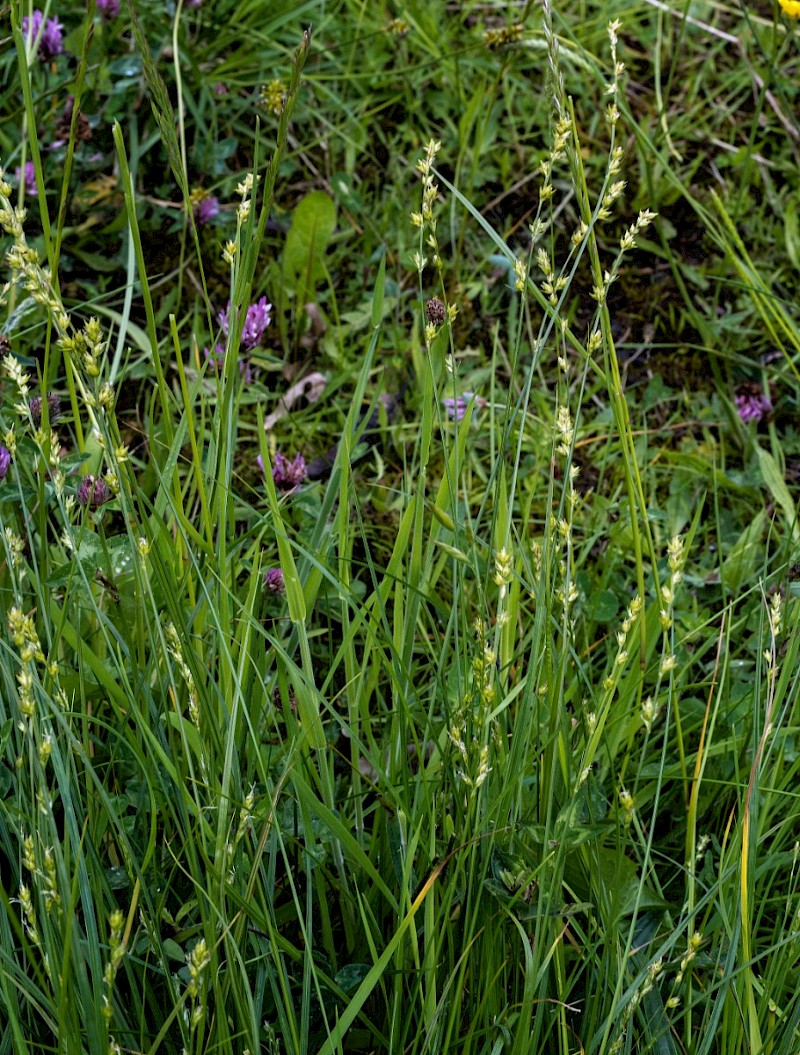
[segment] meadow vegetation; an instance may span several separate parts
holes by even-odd
[[[800,1050],[800,705],[798,695],[800,400],[800,4],[793,0],[488,2],[321,0],[55,0],[43,11],[13,0],[3,13],[0,212],[2,267],[0,422],[0,1054],[529,1055],[790,1055]]]

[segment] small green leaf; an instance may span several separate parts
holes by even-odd
[[[334,979],[337,986],[349,995],[356,991],[359,986],[367,976],[371,968],[369,964],[361,963],[353,963],[345,966],[337,972]]]
[[[590,599],[590,617],[594,622],[601,623],[607,623],[615,618],[619,609],[619,602],[617,597],[611,590],[603,589]]]
[[[181,962],[185,961],[185,954],[183,949],[177,942],[170,938],[166,938],[162,944],[163,950],[170,959],[177,962]]]

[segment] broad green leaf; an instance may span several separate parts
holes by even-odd
[[[361,963],[352,963],[345,966],[338,971],[334,980],[337,986],[344,992],[349,995],[356,991],[359,986],[367,976],[371,968],[369,964]]]
[[[735,594],[752,573],[756,562],[762,552],[761,541],[765,525],[766,517],[765,511],[761,510],[744,530],[733,546],[723,564],[721,571],[722,581],[730,592]]]
[[[756,449],[759,461],[759,466],[763,480],[770,492],[774,500],[780,507],[785,517],[794,542],[800,541],[800,532],[797,521],[797,514],[794,502],[776,460],[771,453],[757,446]]]
[[[303,198],[294,210],[291,226],[286,238],[283,256],[283,275],[286,288],[295,293],[299,304],[303,304],[312,295],[315,287],[325,276],[324,256],[336,222],[336,208],[331,198],[322,191],[314,191]]]
[[[619,609],[619,601],[616,595],[611,590],[603,589],[590,597],[589,606],[589,613],[590,617],[594,622],[601,623],[606,623],[615,618]]]

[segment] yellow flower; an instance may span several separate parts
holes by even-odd
[[[793,18],[800,18],[800,0],[779,0],[779,4],[786,15]]]

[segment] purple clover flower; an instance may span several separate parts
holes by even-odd
[[[246,349],[251,349],[260,344],[264,333],[270,322],[272,305],[267,302],[266,297],[262,296],[259,301],[248,308],[242,332],[241,343]],[[226,338],[229,330],[229,314],[231,305],[229,300],[226,309],[218,314],[217,319]]]
[[[55,18],[50,18],[46,22],[40,45],[40,53],[47,59],[55,57],[63,52],[63,25]]]
[[[285,583],[283,573],[280,568],[271,568],[264,574],[264,587],[273,594],[281,594],[285,593]]]
[[[60,398],[55,394],[49,393],[47,396],[48,414],[49,422],[52,426],[61,416],[61,405]],[[41,395],[29,400],[28,404],[32,421],[37,426],[41,423],[42,415],[42,399]]]
[[[770,397],[755,383],[749,382],[741,385],[735,396],[735,403],[737,411],[742,421],[746,423],[752,421],[758,423],[773,409]]]
[[[107,485],[101,478],[88,474],[83,479],[77,493],[77,499],[80,504],[94,511],[110,500],[111,494]]]
[[[449,418],[456,422],[461,422],[465,416],[469,402],[473,397],[474,393],[470,392],[466,392],[455,398],[446,398],[441,401]]]
[[[225,357],[225,349],[224,345],[217,343],[212,351],[208,347],[204,347],[203,354],[206,360],[211,362],[214,368],[217,372],[221,371],[224,365]]]
[[[11,454],[5,446],[0,446],[0,480],[4,479],[8,472],[12,458]]]
[[[102,16],[105,21],[110,21],[117,17],[120,7],[119,0],[96,0],[96,9]]]
[[[210,362],[216,372],[219,373],[223,370],[225,361],[226,353],[225,347],[221,344],[217,343],[212,351],[208,347],[204,347],[203,354],[206,360]],[[250,359],[239,361],[239,371],[243,378],[245,385],[251,383],[254,377],[254,372]]]
[[[212,195],[197,195],[197,199],[193,205],[193,214],[196,225],[201,226],[207,224],[220,213],[220,204],[218,198]]]
[[[63,25],[55,18],[48,18],[42,30],[43,14],[39,9],[34,9],[31,17],[24,16],[22,22],[23,35],[27,40],[30,26],[30,39],[35,40],[39,37],[38,57],[45,61],[63,53]]]
[[[24,175],[25,195],[36,197],[37,193],[37,189],[35,173],[35,165],[31,160],[25,163]],[[23,181],[23,173],[21,167],[17,166],[15,170],[15,177],[18,185]]]
[[[280,490],[289,492],[297,488],[306,478],[306,463],[302,455],[298,453],[291,462],[279,451],[276,451],[272,466],[272,474],[275,485]],[[266,467],[260,454],[256,460],[263,474]]]

